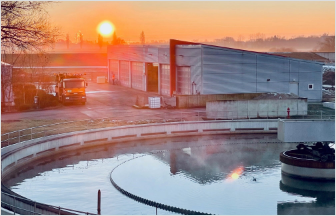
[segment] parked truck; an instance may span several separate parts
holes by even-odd
[[[86,93],[85,89],[88,85],[84,78],[82,74],[73,74],[65,73],[63,74],[59,73],[61,74],[56,74],[56,85],[55,87],[56,97],[58,97],[58,100],[65,104],[72,102],[78,102],[84,105],[85,105],[86,101]]]

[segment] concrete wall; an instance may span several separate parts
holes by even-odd
[[[232,101],[227,100],[219,101],[211,101],[206,103],[206,108],[207,118],[212,119],[229,119],[250,118],[285,117],[288,115],[287,108],[290,108],[290,116],[303,115],[307,115],[307,111],[308,107],[307,103],[307,99],[281,99],[277,100],[271,99],[265,99],[261,100],[254,100]]]
[[[278,139],[284,142],[306,142],[329,141],[335,141],[335,119],[331,120],[279,120],[278,125]]]
[[[328,108],[335,109],[335,102],[323,102],[323,106]]]
[[[262,94],[260,93],[244,93],[240,94],[221,94],[201,95],[177,95],[176,98],[176,104],[177,108],[183,108],[202,107],[206,107],[206,103],[209,101],[222,100],[247,100],[252,99]]]

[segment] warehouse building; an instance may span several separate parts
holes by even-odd
[[[119,81],[121,85],[143,91],[159,93],[157,94],[170,97],[174,95],[208,95],[275,92],[282,93],[293,93],[303,98],[307,98],[311,102],[320,102],[322,99],[322,69],[323,63],[319,62],[297,59],[284,56],[229,48],[210,45],[174,40],[170,40],[170,45],[165,47],[145,46],[112,45],[108,47],[107,53],[108,63],[108,81],[112,83],[112,74]]]

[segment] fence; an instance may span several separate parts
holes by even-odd
[[[62,133],[107,127],[127,125],[134,125],[154,123],[176,122],[193,121],[220,120],[252,119],[250,116],[255,116],[252,111],[245,113],[241,111],[227,111],[221,112],[217,111],[203,112],[175,112],[165,112],[158,114],[139,115],[137,116],[133,115],[128,115],[113,117],[94,119],[88,119],[77,121],[67,121],[53,124],[45,125],[18,130],[7,133],[1,135],[1,147],[3,147],[20,142]],[[334,119],[336,115],[331,115],[321,110],[317,111],[306,111],[289,117],[293,119]],[[262,116],[258,116],[258,118],[268,119],[281,118],[287,118],[287,112],[265,112]]]
[[[1,207],[2,207],[9,210],[13,212],[13,214],[28,215],[53,215],[57,214],[62,215],[74,215],[79,214],[94,215],[96,215],[92,213],[79,211],[60,207],[49,205],[44,204],[30,200],[19,195],[10,194],[13,193],[9,189],[2,185],[1,188],[2,188],[1,195]]]

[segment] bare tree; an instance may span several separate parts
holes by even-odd
[[[77,37],[81,50],[83,46],[83,34],[80,30],[77,34]]]
[[[1,1],[1,41],[2,47],[7,47],[14,46],[22,50],[30,48],[39,49],[44,46],[53,44],[58,36],[60,36],[59,29],[55,27],[51,26],[48,18],[48,14],[45,8],[52,2],[44,1]]]
[[[69,49],[69,45],[70,41],[69,38],[69,34],[67,34],[66,37],[66,41],[67,49]]]
[[[121,38],[118,38],[116,34],[116,32],[114,32],[112,38],[111,44],[114,45],[122,45],[127,43]]]
[[[12,85],[12,65],[5,63],[1,62],[1,106],[4,107],[6,106],[6,103],[11,102],[13,102]]]
[[[140,42],[143,46],[145,43],[145,35],[143,31],[142,31],[140,35]]]
[[[115,30],[112,36],[112,40],[111,44],[113,45],[117,45],[117,36]]]
[[[326,52],[335,52],[335,36],[325,36],[324,40],[320,43],[320,47],[319,51]]]
[[[99,35],[98,33],[98,44],[101,49],[103,45],[103,38],[100,33]]]

